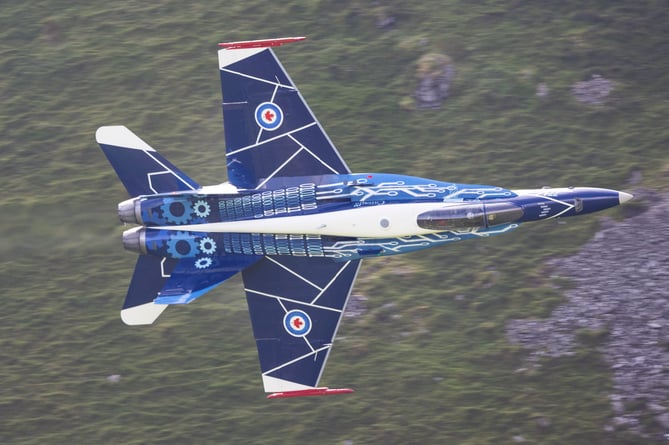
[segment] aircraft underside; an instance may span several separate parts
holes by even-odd
[[[244,191],[240,193],[212,194],[192,193],[145,196],[126,201],[118,205],[121,221],[143,225],[126,231],[123,238],[125,248],[139,253],[177,259],[194,258],[198,269],[205,269],[212,264],[212,256],[230,254],[257,255],[286,255],[330,258],[339,261],[405,253],[472,238],[486,237],[507,232],[516,228],[523,222],[591,212],[620,203],[618,192],[601,189],[545,189],[526,191],[521,195],[499,187],[467,184],[446,183],[407,176],[382,174],[321,176],[318,183],[305,181],[316,178],[305,178],[297,185],[273,189]]]
[[[131,197],[118,205],[121,222],[137,225],[123,233],[123,247],[139,254],[120,316],[127,325],[152,324],[167,306],[192,302],[236,274],[242,274],[264,387],[270,398],[338,394],[352,390],[320,388],[318,384],[363,258],[400,254],[474,238],[480,238],[509,232],[525,222],[581,215],[613,207],[632,198],[627,193],[597,188],[545,188],[529,190],[511,190],[494,186],[451,183],[394,174],[353,174],[318,122],[271,48],[303,37],[224,43],[218,53],[222,91],[228,183],[203,188],[124,126],[99,127],[95,137]]]

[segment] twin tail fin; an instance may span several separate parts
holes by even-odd
[[[132,197],[146,195],[193,190],[200,188],[199,184],[189,177],[157,152],[145,142],[124,126],[105,126],[99,128],[96,133],[96,140],[128,192]]]

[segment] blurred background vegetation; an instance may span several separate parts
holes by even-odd
[[[625,189],[631,177],[643,187],[666,188],[669,133],[669,11],[663,1],[398,1],[211,1],[109,2],[37,0],[29,2],[5,2],[0,9],[0,172],[3,184],[0,200],[0,292],[0,443],[325,443],[591,444],[653,443],[651,439],[603,429],[613,415],[609,404],[610,372],[593,344],[586,344],[572,357],[548,360],[531,372],[519,372],[527,353],[506,341],[505,324],[509,319],[546,316],[563,298],[560,282],[551,279],[544,260],[573,253],[597,230],[597,217],[527,226],[506,236],[365,263],[354,292],[364,297],[364,314],[345,319],[321,383],[357,388],[354,395],[300,400],[266,401],[263,392],[240,278],[236,278],[192,305],[168,310],[153,327],[124,327],[118,313],[135,261],[121,246],[115,205],[127,196],[93,139],[99,125],[125,124],[203,185],[226,180],[216,47],[217,42],[306,34],[308,41],[280,48],[277,53],[353,171],[384,171],[452,181],[495,184],[511,188],[580,185]],[[426,53],[453,64],[455,73],[441,109],[417,110],[413,97]],[[572,86],[597,74],[611,81],[614,87],[602,105],[582,104],[571,95]]]

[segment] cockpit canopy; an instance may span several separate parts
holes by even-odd
[[[463,230],[477,228],[486,228],[499,225],[506,224],[516,221],[523,217],[523,212],[522,207],[507,201],[505,202],[482,202],[452,205],[443,208],[422,213],[417,218],[417,223],[419,227],[430,230],[448,231],[455,230]]]

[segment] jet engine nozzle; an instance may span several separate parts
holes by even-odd
[[[147,254],[146,243],[146,229],[143,227],[134,227],[134,228],[124,231],[122,237],[122,242],[125,249],[136,253],[143,254]]]
[[[141,211],[141,207],[140,200],[136,198],[132,198],[124,201],[118,204],[118,214],[119,218],[123,223],[138,224],[142,224]]]

